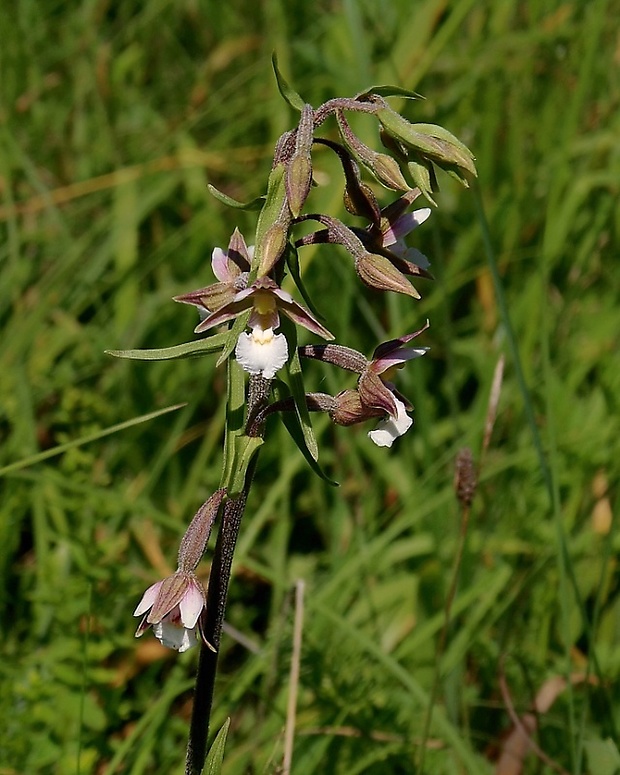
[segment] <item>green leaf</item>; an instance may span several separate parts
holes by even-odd
[[[61,454],[70,449],[98,440],[114,433],[118,432],[176,410],[186,405],[185,402],[167,407],[163,409],[143,415],[66,443],[55,447],[13,463],[0,469],[0,476],[35,464],[47,459]]]
[[[221,487],[228,487],[234,477],[236,450],[236,439],[242,432],[245,420],[245,376],[244,372],[235,360],[231,359],[228,362],[228,372],[225,439],[224,444],[223,465],[221,479]]]
[[[329,478],[324,472],[319,464],[312,456],[306,444],[299,418],[296,412],[281,412],[281,418],[289,434],[315,474],[331,486],[338,487],[339,483]],[[274,381],[274,392],[278,401],[288,397],[290,394],[287,384],[280,380]]]
[[[221,333],[213,336],[166,348],[154,349],[112,350],[105,350],[106,354],[119,358],[147,361],[157,361],[190,358],[215,353],[223,347],[227,337],[227,333]]]
[[[227,206],[237,209],[249,211],[261,210],[265,200],[265,196],[262,195],[246,203],[241,202],[232,198],[220,191],[212,185],[208,184],[207,188],[214,197]]]
[[[230,718],[227,718],[224,724],[218,733],[208,753],[203,771],[203,775],[220,775],[222,768],[225,747],[230,724]]]
[[[598,739],[593,739],[585,741],[584,746],[586,750],[590,772],[594,775],[618,775],[620,772],[620,752],[610,737],[604,740]]]
[[[303,110],[305,103],[301,97],[288,83],[279,71],[277,59],[277,54],[273,51],[272,58],[272,65],[280,93],[287,103],[293,108],[301,112]]]
[[[408,99],[426,99],[423,95],[397,86],[389,85],[380,85],[376,86],[373,86],[356,95],[355,99],[362,99],[372,94],[376,94],[383,97],[398,96]]]
[[[235,447],[234,464],[232,474],[232,480],[227,488],[229,497],[233,498],[240,494],[244,488],[246,475],[250,462],[264,441],[262,438],[245,436],[238,436],[234,439]]]
[[[305,388],[300,359],[297,348],[297,338],[295,326],[288,321],[283,320],[281,326],[293,351],[292,356],[287,366],[288,381],[295,404],[305,443],[310,454],[314,460],[318,461],[318,447],[311,423],[305,397]]]

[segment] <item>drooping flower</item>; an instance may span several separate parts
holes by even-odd
[[[155,583],[147,589],[134,612],[134,616],[143,616],[135,634],[139,638],[149,627],[153,628],[154,634],[164,646],[183,652],[202,641],[207,643],[201,632],[200,617],[206,605],[206,596],[203,586],[193,572],[179,570],[173,575]]]
[[[191,292],[174,297],[175,301],[190,304],[197,307],[202,320],[212,313],[220,309],[234,299],[236,294],[247,287],[251,261],[254,253],[254,246],[247,247],[244,238],[236,228],[232,235],[226,252],[217,246],[212,253],[212,268],[218,282]]]
[[[280,325],[280,311],[290,318],[293,322],[326,339],[333,339],[333,335],[307,310],[295,301],[290,294],[280,288],[274,281],[267,277],[260,277],[249,287],[237,293],[232,300],[210,315],[195,328],[196,334],[228,321],[251,309],[248,323],[251,333],[242,332],[237,342],[235,353],[237,360],[245,371],[271,379],[286,362],[288,357],[288,346],[285,335],[273,333]]]
[[[340,425],[350,425],[383,415],[378,427],[368,434],[372,441],[379,446],[391,446],[394,440],[405,433],[414,422],[407,412],[413,408],[407,399],[397,389],[392,380],[397,370],[410,360],[422,356],[428,351],[428,347],[406,347],[408,343],[425,331],[429,326],[428,321],[420,330],[383,343],[376,348],[370,361],[356,350],[338,345],[314,345],[298,348],[301,355],[337,365],[360,375],[357,390],[346,390],[334,397],[317,394],[308,401],[309,410],[327,411],[334,422]]]

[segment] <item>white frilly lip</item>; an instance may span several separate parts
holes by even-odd
[[[412,426],[413,422],[412,418],[407,414],[403,403],[394,395],[394,401],[397,408],[397,418],[390,417],[380,421],[376,428],[368,433],[369,438],[378,446],[383,447],[391,447],[395,439],[403,435]]]
[[[174,649],[182,653],[201,642],[197,627],[187,628],[165,620],[161,622],[152,625],[153,633],[155,636],[165,647]]]
[[[267,379],[273,378],[278,370],[284,366],[288,358],[288,347],[286,337],[282,334],[274,334],[271,329],[254,328],[252,333],[241,333],[237,342],[235,353],[236,360],[245,371],[253,375],[261,375]]]

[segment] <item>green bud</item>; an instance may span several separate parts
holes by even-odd
[[[267,231],[260,245],[260,251],[261,259],[258,271],[258,276],[261,277],[269,274],[269,273],[283,253],[287,242],[287,230],[279,223],[274,223]]]
[[[255,279],[257,274],[262,276],[268,273],[283,252],[288,234],[288,228],[291,217],[288,203],[285,179],[286,175],[286,167],[284,163],[278,163],[272,170],[269,176],[266,198],[258,219],[255,242],[256,248],[252,262],[251,280]],[[268,232],[277,224],[280,235],[274,234],[267,238]],[[269,255],[263,259],[265,249],[269,249]]]
[[[356,260],[356,271],[364,283],[370,287],[387,291],[393,291],[405,294],[417,299],[421,298],[416,289],[409,283],[401,272],[386,258],[380,255],[366,252]]]
[[[370,170],[377,180],[386,187],[395,190],[404,191],[411,188],[404,178],[397,162],[391,157],[385,154],[376,152],[363,143],[355,134],[346,120],[342,111],[337,111],[336,116],[340,132],[345,145],[352,155],[361,163]]]
[[[428,200],[431,203],[435,206],[437,206],[432,196],[438,189],[435,173],[431,163],[424,160],[420,161],[412,160],[408,164],[408,169],[416,186]]]
[[[388,134],[414,151],[435,162],[440,166],[447,165],[455,165],[475,176],[476,171],[471,152],[455,137],[446,130],[439,126],[427,124],[413,124],[388,107],[379,109],[377,116]]]
[[[293,156],[287,166],[285,181],[289,206],[294,217],[298,217],[309,193],[312,181],[312,165],[311,154],[314,130],[314,109],[308,104],[304,104],[301,117],[296,133],[295,148]]]
[[[298,217],[300,214],[311,187],[312,177],[312,164],[311,160],[308,156],[300,155],[295,155],[287,166],[286,179],[286,186],[288,202],[293,217]]]
[[[399,191],[405,191],[410,189],[411,187],[407,182],[402,174],[399,164],[391,157],[385,154],[379,153],[375,153],[375,157],[371,169],[374,174],[380,182],[388,188]]]

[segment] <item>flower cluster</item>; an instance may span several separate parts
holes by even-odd
[[[353,260],[354,269],[363,284],[374,291],[392,291],[418,300],[421,295],[411,280],[432,279],[427,257],[406,242],[407,236],[429,219],[430,207],[412,208],[421,195],[433,204],[438,189],[436,171],[440,167],[467,185],[467,176],[476,174],[472,156],[466,147],[440,126],[411,123],[390,108],[384,97],[392,95],[415,97],[401,89],[380,86],[352,97],[333,99],[314,110],[288,87],[281,92],[300,115],[297,127],[283,134],[276,146],[265,196],[245,206],[210,188],[219,199],[242,209],[260,208],[253,246],[235,228],[227,249],[215,248],[212,254],[213,283],[174,297],[176,301],[196,307],[201,318],[194,332],[209,335],[197,344],[180,346],[184,356],[221,350],[219,364],[233,355],[243,371],[250,375],[242,424],[228,430],[221,488],[199,508],[182,541],[177,572],[149,587],[134,612],[141,619],[136,636],[150,628],[163,644],[182,651],[199,642],[210,648],[217,648],[221,624],[206,629],[208,596],[195,572],[206,548],[212,526],[220,514],[224,525],[228,508],[243,508],[251,478],[250,463],[263,441],[266,416],[289,412],[283,419],[297,423],[294,438],[307,457],[317,459],[308,412],[323,411],[340,427],[378,419],[368,436],[379,447],[389,447],[412,426],[412,405],[394,384],[395,373],[407,363],[424,355],[429,347],[411,345],[429,326],[379,344],[369,360],[356,350],[338,343],[315,311],[301,280],[299,255],[307,245],[340,245]],[[313,149],[319,144],[338,157],[344,177],[344,202],[347,212],[366,223],[350,225],[330,214],[304,211],[313,183]],[[310,358],[357,374],[357,384],[333,395],[305,390],[301,360]],[[378,152],[362,142],[348,123],[347,112],[362,112],[376,117],[385,152]],[[330,117],[335,120],[340,142],[317,136],[317,130]],[[328,343],[297,345],[296,326]],[[303,305],[281,286],[288,273],[305,300]],[[376,193],[377,185],[398,194],[383,207]],[[228,333],[211,334],[213,328],[227,325]],[[217,636],[212,644],[206,636],[207,630]],[[179,348],[171,348],[170,357],[179,357]],[[374,189],[364,178],[374,178]],[[316,224],[308,234],[308,223]]]

